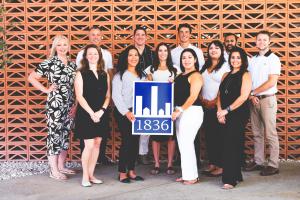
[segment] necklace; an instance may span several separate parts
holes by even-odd
[[[225,88],[225,92],[224,92],[227,96],[228,92],[228,88],[232,80],[231,76],[230,78],[231,73],[231,71],[227,76],[227,81],[224,88]]]

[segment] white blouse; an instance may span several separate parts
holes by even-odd
[[[148,75],[151,74],[153,79],[153,81],[169,81],[170,78],[174,80],[175,77],[174,74],[173,72],[171,76],[171,72],[168,69],[164,70],[159,70],[159,69],[155,71],[152,74],[150,70],[151,66],[149,66],[145,71]],[[177,75],[178,73],[178,68],[177,70]]]
[[[217,96],[219,88],[222,78],[225,73],[230,71],[230,68],[227,62],[225,62],[219,70],[215,71],[215,70],[210,73],[209,74],[207,69],[202,73],[203,81],[203,85],[201,93],[202,97],[207,100],[214,100]]]

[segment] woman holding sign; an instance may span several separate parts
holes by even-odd
[[[174,92],[175,104],[176,108],[172,115],[172,119],[176,121],[176,132],[178,143],[179,148],[181,156],[181,161],[182,177],[175,180],[187,185],[194,184],[198,182],[198,174],[196,157],[194,145],[194,141],[201,124],[203,120],[203,113],[200,101],[198,96],[203,84],[202,77],[199,71],[199,65],[195,51],[189,48],[183,50],[180,57],[180,66],[182,73],[175,78]]]
[[[155,52],[153,66],[148,67],[145,71],[148,75],[148,79],[154,81],[166,81],[173,82],[176,76],[178,70],[174,67],[171,56],[170,49],[165,43],[160,43],[157,47]],[[152,142],[152,147],[155,164],[154,168],[149,172],[153,175],[160,174],[160,161],[159,159],[161,142],[168,141],[168,165],[166,173],[170,175],[175,173],[173,166],[173,160],[175,149],[175,142],[174,137],[170,136],[151,136]]]
[[[146,80],[146,77],[139,65],[140,61],[140,57],[137,49],[133,46],[129,46],[125,51],[125,57],[128,59],[125,59],[124,63],[120,64],[118,70],[117,74],[114,76],[112,84],[112,98],[116,107],[115,111],[115,115],[119,128],[121,135],[122,140],[119,152],[119,164],[118,168],[119,172],[119,181],[123,183],[130,183],[131,180],[140,181],[145,180],[141,177],[136,175],[134,168],[139,148],[139,135],[132,135],[132,122],[136,119],[132,111],[133,87],[134,81]]]

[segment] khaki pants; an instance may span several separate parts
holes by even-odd
[[[256,105],[251,104],[250,108],[251,118],[252,131],[254,136],[254,142],[255,154],[254,159],[257,165],[263,165],[265,162],[264,147],[265,149],[264,139],[265,135],[270,149],[270,157],[267,165],[273,167],[278,168],[279,160],[279,142],[277,133],[276,128],[276,123],[277,101],[276,96],[271,96],[260,100],[258,104]]]

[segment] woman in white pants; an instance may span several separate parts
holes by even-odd
[[[191,49],[187,48],[181,53],[180,62],[180,67],[183,73],[176,77],[175,81],[174,90],[174,101],[176,108],[172,115],[172,119],[176,121],[176,132],[178,144],[181,156],[181,161],[182,177],[175,180],[187,185],[194,184],[198,182],[198,174],[196,157],[194,145],[194,141],[201,124],[203,120],[203,113],[200,101],[198,97],[200,91],[203,83],[201,74],[199,72],[199,65],[196,53]]]

